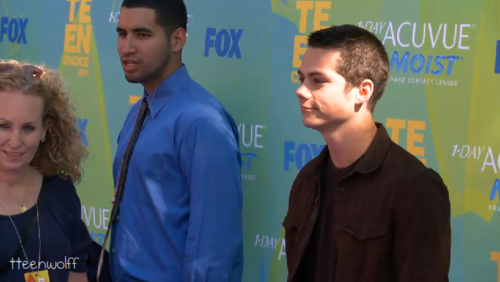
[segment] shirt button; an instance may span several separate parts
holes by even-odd
[[[341,190],[342,193],[345,193],[346,192],[346,188],[344,187],[342,187]]]

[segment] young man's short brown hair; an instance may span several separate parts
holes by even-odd
[[[352,87],[360,85],[363,80],[370,79],[374,84],[374,91],[371,98],[368,103],[368,108],[372,113],[376,104],[381,97],[389,80],[389,60],[385,48],[380,40],[372,33],[360,27],[353,25],[339,25],[316,31],[310,34],[308,41],[308,46],[314,48],[320,48],[329,49],[340,52],[340,58],[335,71],[345,78],[346,82],[346,92],[352,89]]]

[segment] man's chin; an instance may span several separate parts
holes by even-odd
[[[125,79],[126,77],[127,82],[132,83],[141,83],[142,81],[141,79],[136,77],[132,77],[125,75]]]
[[[309,117],[304,117],[304,115],[302,119],[303,125],[304,127],[318,131],[322,131],[320,130],[325,127],[325,125],[324,121],[317,119],[316,119]]]

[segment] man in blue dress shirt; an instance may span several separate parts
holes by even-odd
[[[123,199],[112,231],[110,247],[110,266],[114,281],[210,282],[241,281],[243,266],[241,160],[239,149],[237,127],[232,118],[218,101],[206,90],[190,78],[186,66],[182,63],[181,52],[186,42],[187,11],[183,0],[124,0],[117,28],[118,35],[117,46],[127,81],[142,84],[149,112],[142,127],[129,165]],[[131,108],[118,137],[118,147],[113,166],[115,183],[119,176],[122,160],[134,127],[142,100]]]

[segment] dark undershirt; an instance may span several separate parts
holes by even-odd
[[[340,180],[352,172],[358,161],[345,168],[336,168],[332,162],[331,158],[327,158],[324,171],[320,180],[321,193],[318,217],[309,242],[302,258],[298,273],[298,281],[317,282],[331,282],[335,281],[335,276],[337,253],[335,247],[334,230],[334,198],[336,189],[341,189],[336,185]]]

